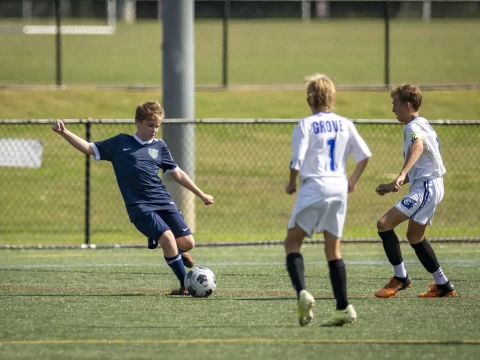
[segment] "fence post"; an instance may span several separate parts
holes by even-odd
[[[301,4],[301,11],[302,21],[307,22],[311,20],[311,2],[309,1],[302,1]]]
[[[22,3],[22,18],[23,20],[32,18],[32,0],[23,0]]]
[[[430,22],[431,18],[431,11],[432,1],[430,0],[424,0],[423,3],[422,18],[424,22]]]
[[[324,19],[326,19],[330,17],[330,5],[328,0],[317,0],[316,3],[316,14],[317,18]]]
[[[61,87],[62,83],[62,70],[61,47],[61,0],[55,0],[54,5],[55,10],[56,26],[56,85]]]
[[[222,25],[223,32],[222,33],[223,38],[222,55],[222,82],[223,88],[228,87],[228,23],[230,15],[230,0],[224,0],[224,13]]]
[[[85,155],[85,243],[88,247],[90,244],[91,230],[90,223],[91,207],[90,203],[91,195],[90,187],[91,183],[90,178],[90,155]],[[86,123],[85,134],[85,140],[90,143],[91,141],[91,123],[89,118]]]
[[[194,1],[188,0],[173,0],[164,2],[162,15],[163,19],[163,102],[166,119],[175,119],[194,120],[195,90],[194,75]],[[194,180],[195,176],[195,125],[191,123],[170,123],[166,122],[163,126],[163,136],[176,163]],[[195,205],[195,198],[194,194],[178,184],[169,176],[164,176],[164,182],[177,206],[181,210],[186,221],[192,231],[194,231],[196,222]]]
[[[384,84],[387,89],[390,85],[390,20],[390,1],[386,0],[384,3],[384,13],[385,35],[385,46],[384,51],[385,55],[384,62]]]

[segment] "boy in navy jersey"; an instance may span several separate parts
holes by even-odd
[[[194,193],[207,205],[214,203],[213,197],[200,190],[186,173],[177,166],[170,153],[165,142],[155,138],[164,116],[164,110],[157,101],[149,101],[139,104],[136,109],[135,122],[137,130],[134,135],[120,134],[106,140],[90,143],[69,131],[61,120],[57,120],[52,126],[53,130],[65,138],[74,147],[86,155],[94,155],[95,160],[105,160],[111,162],[114,170],[119,188],[125,203],[126,209],[130,220],[140,232],[148,238],[148,247],[152,249],[160,245],[164,253],[165,260],[177,277],[180,283],[180,289],[172,292],[172,294],[184,295],[188,294],[184,287],[184,280],[186,273],[184,266],[193,267],[194,261],[187,252],[193,248],[195,243],[192,233],[158,174],[160,169],[166,174],[170,174],[178,183]]]

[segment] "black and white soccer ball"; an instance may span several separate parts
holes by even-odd
[[[195,297],[207,297],[211,295],[216,289],[216,279],[214,273],[210,269],[202,267],[195,267],[186,274],[185,281],[185,288],[188,290],[189,294]]]

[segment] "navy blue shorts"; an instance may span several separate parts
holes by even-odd
[[[159,210],[143,214],[135,219],[133,223],[140,232],[148,238],[157,240],[158,241],[164,232],[168,230],[171,230],[175,238],[191,235],[192,233],[185,221],[180,211],[176,207],[175,209]]]

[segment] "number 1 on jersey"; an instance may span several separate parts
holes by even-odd
[[[329,155],[330,159],[330,169],[331,171],[335,171],[334,154],[335,147],[335,143],[336,139],[335,138],[327,140],[327,143],[330,147]]]

